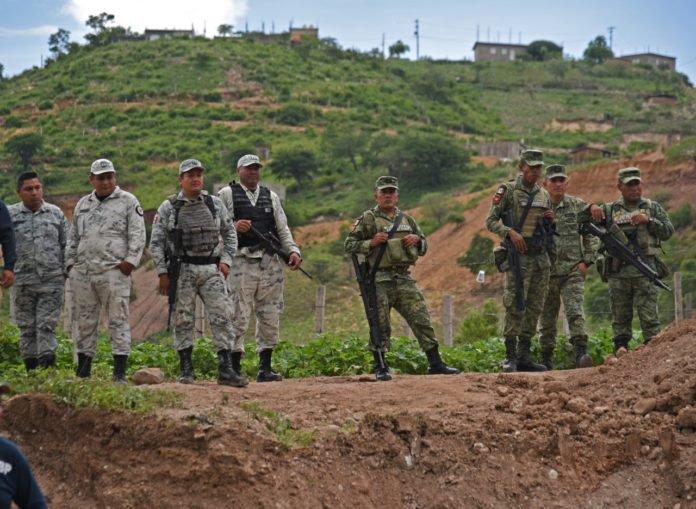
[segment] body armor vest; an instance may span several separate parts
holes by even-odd
[[[614,203],[611,209],[612,213],[611,221],[619,227],[629,240],[630,247],[635,248],[636,243],[645,256],[657,256],[661,251],[659,239],[648,232],[647,225],[636,225],[632,224],[631,220],[634,215],[643,214],[650,218],[653,216],[649,200],[644,200],[639,207],[631,211],[627,210],[618,203]]]
[[[270,190],[264,186],[260,186],[260,190],[256,205],[252,205],[245,191],[239,183],[231,183],[233,203],[233,212],[235,220],[245,219],[251,220],[255,228],[263,233],[272,232],[277,238],[278,236]],[[254,233],[238,233],[238,245],[240,249],[243,247],[255,247],[259,245],[259,240]]]
[[[219,232],[214,211],[214,204],[211,211],[212,199],[206,194],[203,201],[198,202],[191,204],[178,200],[173,204],[176,212],[175,221],[175,228],[180,229],[182,237],[182,247],[185,252],[200,253],[213,253],[219,242]]]
[[[531,207],[523,224],[519,233],[526,239],[531,239],[534,235],[539,217],[543,215],[544,211],[549,208],[548,203],[543,199],[541,190],[534,197]],[[529,199],[529,195],[525,192],[516,188],[513,192],[513,213],[514,225],[518,224]]]
[[[411,226],[405,214],[401,217],[401,223],[398,227],[392,238],[387,241],[387,246],[379,265],[379,269],[400,268],[415,264],[418,257],[418,248],[415,246],[405,248],[402,243],[402,239],[406,236],[415,232]],[[374,216],[376,232],[389,232],[393,226],[392,222],[385,218],[380,216]],[[369,254],[367,258],[371,265],[375,264],[380,245]]]

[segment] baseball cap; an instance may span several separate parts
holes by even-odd
[[[380,176],[376,181],[375,186],[376,190],[381,190],[386,188],[390,188],[399,189],[398,184],[398,179],[393,176]]]
[[[545,178],[548,180],[559,177],[567,178],[567,175],[565,166],[558,164],[554,164],[546,167],[545,172]]]
[[[618,174],[618,178],[621,183],[627,183],[633,180],[642,181],[640,174],[640,169],[636,167],[628,167],[619,170]]]
[[[113,164],[110,160],[104,159],[98,159],[92,163],[90,170],[91,175],[98,175],[109,172],[114,172],[115,174],[115,169]]]
[[[179,167],[179,176],[193,169],[197,169],[205,170],[205,169],[200,161],[193,159],[187,159],[182,162]]]
[[[248,154],[243,156],[239,159],[237,164],[237,168],[246,167],[254,165],[258,165],[259,167],[263,167],[260,161],[259,157],[253,154]]]
[[[522,152],[521,157],[521,162],[525,163],[530,166],[536,166],[543,165],[543,153],[541,150],[533,149],[529,149]]]

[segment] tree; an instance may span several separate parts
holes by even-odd
[[[347,159],[356,173],[359,171],[358,159],[363,159],[368,140],[369,140],[369,134],[360,130],[355,130],[348,128],[329,127],[324,133],[322,137],[322,151],[331,156],[331,159]]]
[[[307,148],[298,147],[278,151],[275,155],[270,167],[274,175],[286,178],[292,178],[296,180],[298,184],[308,183],[318,168],[318,164],[314,152]]]
[[[217,27],[217,30],[221,37],[229,37],[231,34],[233,30],[233,25],[227,24],[222,24]]]
[[[604,36],[600,35],[595,38],[594,40],[589,43],[583,54],[584,59],[588,61],[601,64],[606,60],[614,57],[613,51],[608,47],[607,42]]]
[[[479,270],[489,271],[492,267],[492,255],[494,242],[490,238],[480,235],[478,232],[473,239],[465,255],[457,259],[458,265],[466,267],[474,274],[478,274]]]
[[[3,78],[4,80],[4,65],[0,63],[0,82]]]
[[[68,53],[70,49],[70,44],[69,40],[71,32],[63,29],[59,28],[57,32],[49,36],[48,42],[49,50],[53,53],[55,57],[58,57],[59,55]]]
[[[541,40],[531,42],[527,49],[527,53],[533,61],[545,61],[557,58],[562,58],[562,47],[550,41]]]
[[[117,37],[131,32],[120,26],[107,26],[113,23],[116,16],[103,12],[98,15],[90,15],[85,23],[94,32],[86,34],[85,38],[91,46],[104,46],[110,44]]]
[[[410,51],[410,47],[406,44],[401,41],[402,40],[397,40],[395,43],[389,46],[389,52],[390,58],[398,58],[402,55]]]
[[[9,152],[16,154],[21,161],[22,167],[24,171],[29,169],[31,158],[38,152],[42,145],[43,139],[38,133],[25,133],[14,136],[5,143],[5,149]]]

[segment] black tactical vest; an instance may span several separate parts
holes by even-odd
[[[251,220],[255,228],[263,233],[272,232],[277,238],[278,234],[274,214],[270,191],[267,187],[260,186],[260,190],[256,205],[252,205],[245,191],[240,184],[232,182],[230,186],[232,190],[233,206],[233,212],[235,220],[246,219]],[[252,232],[242,234],[238,232],[238,247],[253,247],[259,244],[259,240]]]
[[[212,198],[206,194],[202,202],[190,203],[180,200],[174,195],[169,199],[175,211],[175,222],[174,227],[181,230],[182,247],[185,252],[213,252],[219,243],[219,229],[216,220],[216,212]]]

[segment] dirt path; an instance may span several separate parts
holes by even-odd
[[[438,508],[461,507],[543,507],[696,508],[696,320],[664,331],[652,343],[602,367],[544,374],[464,374],[456,377],[398,376],[392,383],[372,383],[371,377],[315,378],[271,384],[252,383],[243,391],[203,382],[190,387],[167,383],[156,389],[179,392],[184,399],[183,407],[159,411],[158,416],[136,417],[126,414],[71,410],[43,396],[17,396],[5,405],[2,428],[26,450],[53,507],[120,508],[151,507],[219,508],[372,507]],[[280,412],[296,432],[312,432],[313,439],[308,445],[291,449],[283,447],[258,412]],[[278,432],[285,420],[269,426]]]

